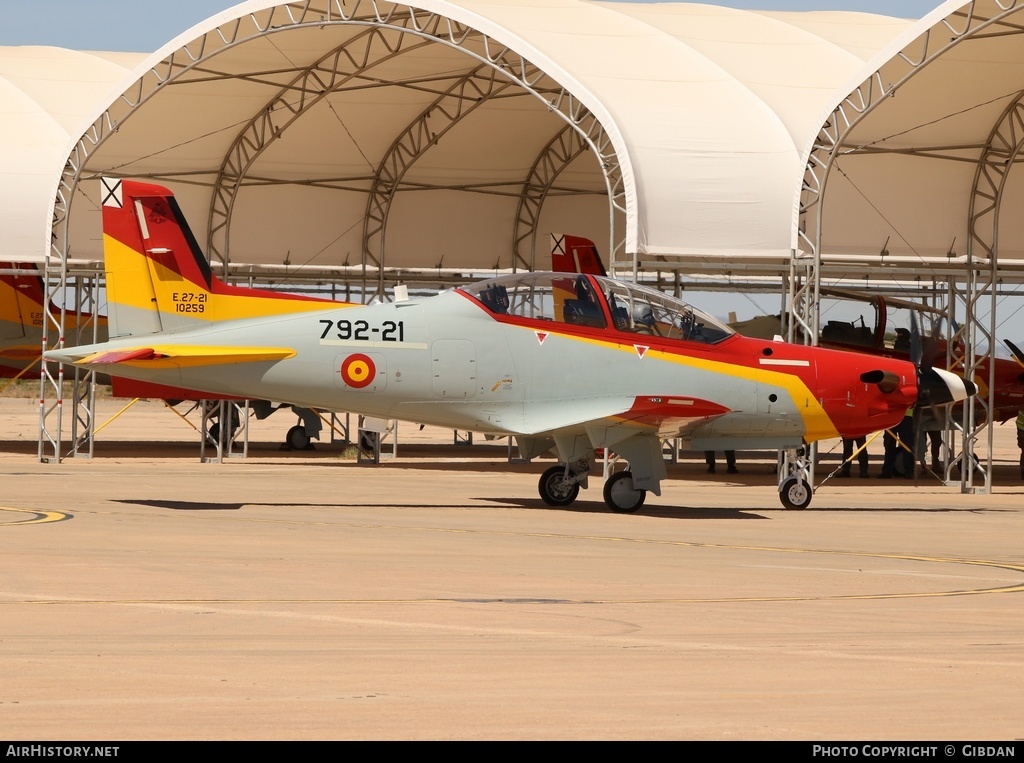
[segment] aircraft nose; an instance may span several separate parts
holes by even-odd
[[[928,368],[921,371],[918,384],[919,392],[918,398],[920,403],[930,405],[940,405],[953,402],[961,402],[969,397],[977,394],[977,388],[974,383],[945,370],[934,368]]]

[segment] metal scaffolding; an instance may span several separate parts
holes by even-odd
[[[300,30],[340,26],[355,27],[356,33],[309,64],[272,72],[275,81],[291,74],[274,95],[237,132],[216,172],[208,217],[207,250],[211,261],[220,262],[225,278],[231,280],[230,229],[237,196],[246,183],[265,184],[272,181],[250,175],[256,160],[311,108],[337,91],[383,86],[414,87],[437,92],[435,100],[402,129],[370,176],[288,180],[289,184],[367,190],[358,290],[366,300],[386,297],[388,282],[407,281],[407,268],[401,274],[388,269],[385,240],[390,207],[408,169],[450,129],[484,103],[497,98],[533,98],[540,118],[556,117],[564,124],[554,140],[542,149],[528,175],[516,188],[490,191],[530,198],[516,217],[507,269],[534,264],[521,253],[525,245],[535,252],[538,217],[559,173],[580,154],[591,152],[602,176],[609,205],[609,251],[621,251],[625,191],[617,157],[600,123],[578,99],[523,56],[485,34],[443,16],[400,4],[314,0],[267,9],[266,15],[249,15],[213,30],[175,52],[154,67],[111,104],[74,146],[61,179],[53,216],[53,244],[45,267],[52,298],[66,291],[71,203],[82,180],[97,174],[118,175],[116,168],[100,167],[101,148],[141,106],[176,83],[210,81],[238,75],[217,69],[216,56],[253,40]],[[373,69],[434,44],[465,54],[470,68],[466,71],[387,81],[373,76]],[[43,372],[40,418],[40,459],[60,461],[64,452],[61,440],[63,369]],[[79,427],[74,452],[91,447],[94,396],[76,393],[72,402]],[[63,312],[58,309],[44,333],[44,346],[64,345]],[[559,193],[591,193],[574,189],[559,189]]]

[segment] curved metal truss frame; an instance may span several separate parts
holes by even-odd
[[[619,160],[605,128],[579,99],[517,52],[484,33],[439,14],[402,4],[363,0],[307,0],[272,7],[225,23],[177,50],[147,72],[92,124],[72,149],[58,186],[46,270],[49,299],[67,291],[70,205],[89,158],[138,109],[166,87],[193,73],[209,78],[230,78],[232,74],[212,71],[209,63],[220,53],[254,39],[295,29],[343,25],[366,27],[360,33],[308,66],[296,67],[294,77],[239,131],[217,175],[209,213],[208,252],[228,269],[230,223],[237,195],[256,159],[303,113],[371,67],[431,43],[453,48],[478,61],[477,66],[461,77],[438,76],[421,87],[448,80],[448,88],[401,133],[373,173],[363,236],[363,267],[377,265],[378,293],[384,292],[384,239],[390,206],[407,170],[436,140],[488,98],[524,94],[541,100],[546,110],[562,120],[577,142],[592,152],[604,177],[610,208],[610,255],[623,250],[625,237],[614,224],[626,214],[626,188]],[[516,216],[511,265],[525,262],[519,251],[523,241],[536,238],[540,207],[548,196],[556,176],[578,153],[560,151],[549,144],[541,153],[523,184],[523,193],[543,189],[532,201],[532,214]],[[44,367],[41,377],[39,459],[58,462],[62,457],[61,430],[63,370]],[[78,384],[94,390],[95,375],[76,376],[75,408],[83,407],[80,440],[91,448],[94,393],[78,396]],[[64,346],[64,309],[44,326],[43,346]]]
[[[1024,33],[1019,23],[1012,23],[1009,18],[1023,9],[1014,1],[1004,4],[996,0],[997,12],[988,16],[981,12],[980,2],[971,2],[917,38],[886,64],[884,74],[878,71],[838,104],[819,132],[809,156],[801,192],[799,236],[803,247],[793,260],[786,289],[793,319],[789,340],[817,343],[822,271],[826,267],[821,254],[824,204],[828,179],[839,158],[860,153],[892,153],[898,150],[862,146],[848,139],[854,129],[918,73],[957,45],[989,35],[1019,35]],[[977,166],[969,213],[968,268],[928,267],[927,276],[947,284],[945,303],[950,325],[959,325],[954,319],[958,303],[966,315],[953,339],[962,341],[962,354],[955,356],[951,340],[948,362],[962,368],[965,376],[975,378],[977,369],[986,361],[994,375],[996,308],[996,286],[1000,279],[998,256],[998,210],[1007,174],[1020,152],[1024,127],[1017,99],[995,125]],[[969,464],[971,468],[961,468],[961,492],[989,493],[992,485],[992,434],[987,413],[993,408],[992,378],[990,374],[987,399],[971,398],[965,406],[963,422],[949,422],[960,431],[961,452],[947,464],[947,482],[954,464]],[[964,151],[978,146],[941,146],[913,149],[915,154],[964,161]],[[974,446],[987,429],[988,461],[983,467],[974,455]],[[979,307],[984,299],[991,299],[987,327],[979,318]]]
[[[583,140],[581,133],[566,126],[553,137],[540,153],[532,166],[528,177],[520,191],[513,238],[514,254],[513,267],[521,266],[529,270],[536,270],[537,248],[537,234],[541,213],[545,202],[554,189],[558,177],[577,158],[591,149],[590,142]],[[611,232],[616,230],[616,214],[625,214],[625,208],[613,199],[609,208]],[[614,263],[621,248],[616,249],[613,235],[609,252],[609,263]],[[596,138],[604,133],[596,119],[590,124]]]
[[[967,288],[962,296],[964,311],[969,317],[978,314],[982,301],[987,299],[990,319],[987,327],[982,321],[967,320],[954,336],[965,350],[963,356],[952,358],[975,377],[978,364],[968,348],[987,347],[987,357],[994,358],[997,299],[996,294],[999,281],[998,252],[999,220],[1004,191],[1010,171],[1021,159],[1024,140],[1024,90],[1006,108],[990,134],[976,169],[971,195],[969,218],[968,275]],[[992,398],[977,397],[964,409],[963,430],[974,441],[986,429],[989,458],[991,463],[993,433],[986,423],[992,421]],[[972,469],[963,469],[966,486],[973,487],[976,475],[982,480],[982,488],[987,492],[991,487],[991,468],[983,471],[971,462]],[[994,389],[995,375],[994,363],[989,363],[989,378],[984,380],[989,390]]]

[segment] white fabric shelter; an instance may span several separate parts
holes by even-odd
[[[327,266],[378,262],[389,267],[543,267],[548,232],[570,232],[594,238],[606,259],[613,244],[620,267],[634,257],[767,257],[781,266],[796,245],[797,196],[805,152],[841,86],[913,22],[857,13],[758,13],[698,4],[593,3],[580,0],[438,2],[422,0],[410,6],[355,5],[319,0],[289,8],[267,0],[250,0],[195,26],[134,67],[105,98],[96,100],[91,117],[79,125],[86,153],[75,156],[69,249],[72,257],[98,257],[98,175],[157,178],[177,192],[200,240],[233,263]],[[437,141],[402,164],[378,239],[365,230],[369,194],[380,185],[380,170],[410,152],[396,143],[409,128]],[[36,225],[4,236],[3,257],[46,253]],[[574,117],[594,145],[583,153],[564,129]],[[529,88],[506,82],[525,59]],[[442,97],[461,80],[475,99]],[[240,147],[256,155],[242,167],[230,166]],[[19,193],[5,172],[0,181],[5,200]],[[520,199],[532,192],[544,202],[524,213]],[[67,156],[62,147],[47,164],[48,173]],[[226,188],[230,190],[230,211],[217,212]],[[50,201],[41,188],[31,206]],[[37,248],[10,245],[37,239]],[[19,214],[9,224],[24,228]]]
[[[872,58],[865,70],[839,89],[838,109],[818,120],[824,126],[814,156],[824,158],[826,146],[841,132],[828,173],[822,212],[821,254],[836,260],[852,257],[876,264],[887,262],[900,267],[938,267],[945,260],[962,265],[969,251],[976,258],[988,258],[997,227],[1000,266],[1013,269],[1024,261],[1024,229],[1015,212],[1024,202],[1024,185],[1011,177],[1021,138],[1021,100],[1024,89],[1020,75],[1024,62],[1021,25],[1024,18],[1020,4],[982,0],[972,3],[948,1],[896,37]],[[805,216],[810,235],[817,230],[816,214]],[[984,211],[993,204],[1010,214],[999,215]]]
[[[146,56],[133,53],[77,52],[59,48],[27,46],[0,48],[0,261],[40,261],[47,254],[54,199],[70,146],[76,141],[98,105],[116,96],[112,91]]]
[[[716,267],[763,263],[767,271],[785,272],[791,253],[816,249],[821,210],[820,254],[872,263],[965,255],[971,237],[970,200],[978,198],[977,169],[1000,136],[1001,114],[1014,114],[1022,62],[1016,13],[991,0],[946,3],[918,22],[850,12],[768,13],[689,3],[619,3],[576,0],[420,0],[413,6],[312,0],[287,6],[268,0],[248,0],[183,33],[149,57],[30,48],[0,48],[0,259],[40,261],[48,253],[55,196],[68,205],[67,253],[74,258],[99,258],[99,175],[153,178],[173,188],[214,260],[293,267],[489,268],[545,267],[548,232],[585,234],[620,266]],[[878,101],[852,121],[826,171],[806,162],[822,153],[822,136],[865,95]],[[983,238],[1009,263],[1023,252],[1024,228],[1008,222]],[[1000,179],[1001,209],[1016,208],[1022,190],[1008,176]],[[801,190],[818,182],[827,190],[822,204]]]
[[[273,280],[363,278],[363,297],[415,272],[453,279],[494,269],[546,269],[549,232],[593,238],[615,275],[646,270],[783,278],[795,323],[816,337],[821,280],[858,278],[867,286],[915,279],[935,290],[948,287],[947,313],[964,327],[965,373],[973,374],[977,352],[992,352],[996,342],[996,296],[1008,283],[1024,284],[1024,229],[1014,212],[1024,200],[1024,187],[1012,172],[1024,148],[1023,6],[1002,0],[949,0],[918,21],[840,12],[786,13],[752,12],[692,3],[628,3],[579,0],[413,0],[412,4],[346,0],[248,0],[188,30],[148,57],[24,48],[0,50],[0,261],[47,261],[50,273],[70,259],[100,260],[100,176],[156,180],[173,189],[211,261],[238,276],[250,271]],[[978,432],[965,426],[964,452]]]

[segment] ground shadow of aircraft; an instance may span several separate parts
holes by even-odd
[[[554,450],[561,462],[541,475],[538,492],[548,505],[570,505],[586,485],[596,449],[614,449],[630,466],[609,476],[602,491],[606,504],[616,512],[635,512],[667,476],[661,441],[675,437],[691,449],[785,449],[799,468],[780,477],[780,498],[787,507],[806,507],[812,498],[802,446],[821,439],[859,436],[894,426],[917,400],[955,401],[974,393],[973,385],[945,371],[916,368],[906,361],[744,337],[683,301],[648,288],[595,275],[551,272],[507,274],[429,297],[366,305],[324,302],[227,285],[214,276],[169,189],[136,181],[103,179],[103,231],[111,339],[106,342],[48,352],[46,358],[127,378],[240,397],[290,400],[300,405],[515,437],[525,459]]]

